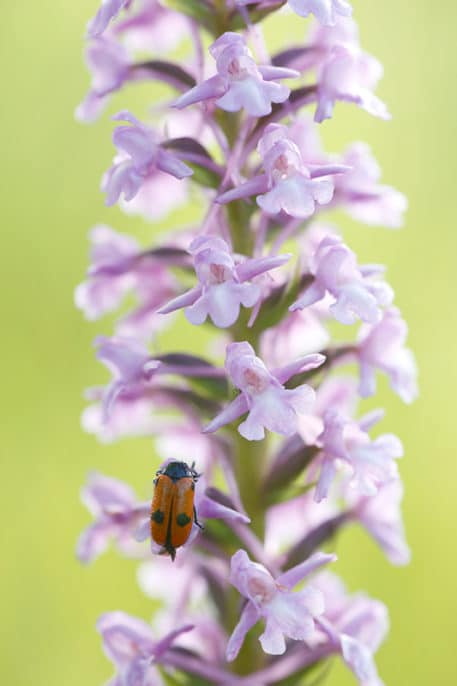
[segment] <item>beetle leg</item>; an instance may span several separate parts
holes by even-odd
[[[194,479],[195,483],[201,475],[202,477],[202,473],[198,473],[195,468],[195,461],[193,461],[190,467],[190,470],[192,474],[192,478]]]
[[[193,508],[194,517],[194,521],[197,526],[202,530],[204,529],[204,526],[201,524],[200,523],[197,518],[197,514],[195,506]]]

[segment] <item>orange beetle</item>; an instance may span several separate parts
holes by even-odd
[[[165,468],[156,472],[157,477],[154,481],[155,488],[151,506],[151,538],[159,545],[163,546],[162,553],[169,554],[174,562],[176,554],[176,549],[184,544],[188,540],[194,521],[199,528],[203,528],[198,521],[194,501],[195,484],[200,475],[194,470],[194,463],[190,466],[184,462],[176,461],[171,461]]]

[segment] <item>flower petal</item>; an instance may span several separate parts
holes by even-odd
[[[248,404],[244,394],[240,394],[215,417],[203,430],[204,433],[210,433],[214,432],[223,426],[237,419],[248,410]]]
[[[317,552],[304,562],[292,568],[281,575],[277,579],[277,583],[288,588],[292,588],[306,577],[313,573],[325,565],[337,560],[337,556],[333,554],[329,554]]]
[[[278,268],[288,262],[292,256],[291,254],[284,254],[286,255],[272,256],[255,259],[249,259],[238,265],[235,270],[241,282],[250,280],[255,277],[267,271]]]
[[[196,302],[201,295],[203,289],[199,286],[198,286],[178,296],[160,308],[157,312],[159,314],[167,314],[182,308],[191,306]]]
[[[99,618],[96,625],[97,629],[103,638],[103,644],[105,652],[110,659],[117,665],[122,667],[130,662],[140,651],[145,655],[153,655],[154,647],[154,641],[151,627],[144,621],[120,611],[105,613]]]
[[[234,200],[251,197],[260,193],[265,193],[268,189],[268,178],[266,174],[262,174],[254,177],[230,190],[218,195],[215,201],[221,204],[226,204]]]
[[[259,613],[251,602],[248,601],[242,612],[240,619],[229,639],[226,650],[226,659],[230,662],[236,658],[240,650],[247,632],[255,625],[259,618]]]
[[[272,618],[268,616],[264,633],[259,638],[259,640],[265,653],[276,655],[279,655],[284,653],[286,649],[286,645],[283,633],[276,621]]]
[[[379,678],[372,654],[368,648],[352,637],[343,634],[341,637],[341,644],[342,654],[345,662],[353,672],[362,686],[382,686],[382,682]]]
[[[302,357],[291,363],[279,369],[272,370],[272,373],[278,380],[282,384],[286,383],[290,378],[299,373],[303,373],[317,368],[325,362],[326,358],[324,355],[318,353],[314,353]]]
[[[100,521],[86,528],[79,537],[76,550],[76,554],[79,560],[83,563],[87,563],[91,562],[101,555],[107,548],[112,534],[115,528],[108,522],[104,521]]]
[[[178,109],[182,109],[190,105],[203,101],[220,97],[227,90],[227,86],[224,80],[218,75],[216,75],[197,85],[181,96],[173,103],[173,106]]]

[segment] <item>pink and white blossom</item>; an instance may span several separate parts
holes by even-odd
[[[248,440],[262,440],[265,435],[265,429],[284,435],[290,435],[296,431],[299,414],[310,412],[315,396],[313,389],[305,383],[292,390],[284,388],[284,384],[295,374],[318,367],[324,362],[325,358],[319,354],[305,356],[280,369],[269,371],[261,359],[257,357],[251,345],[246,342],[228,344],[225,364],[227,373],[233,384],[242,392],[206,426],[205,431],[212,432],[233,421],[247,412],[248,416],[238,427],[239,433]]]
[[[157,168],[149,170],[135,196],[127,201],[124,196],[120,198],[120,206],[125,213],[133,216],[138,215],[150,222],[157,222],[164,219],[172,212],[183,206],[189,198],[189,184],[187,178],[179,179]]]
[[[333,235],[329,235],[322,239],[311,259],[310,266],[310,271],[314,278],[312,282],[295,303],[290,307],[291,311],[304,308],[321,300],[328,294],[334,297],[334,302],[330,305],[329,310],[338,321],[344,324],[352,324],[359,318],[366,322],[374,324],[380,321],[382,314],[382,308],[391,304],[393,299],[393,292],[389,285],[383,281],[375,278],[383,272],[383,267],[378,265],[358,266],[355,254],[345,245],[340,237]]]
[[[91,230],[89,237],[91,244],[90,256],[91,262],[88,272],[88,278],[75,289],[75,302],[89,320],[94,320],[118,308],[126,294],[134,287],[135,279],[132,269],[135,263],[135,258],[140,254],[140,247],[136,240],[127,235],[118,233],[106,225],[98,225]]]
[[[144,556],[144,551],[135,541],[135,532],[140,525],[148,515],[150,506],[148,502],[139,502],[132,488],[123,482],[100,474],[92,473],[81,491],[81,500],[91,513],[95,520],[80,536],[77,547],[77,555],[80,560],[85,563],[91,562],[102,554],[107,548],[110,542],[114,540],[119,550],[126,555],[139,557]]]
[[[92,78],[91,87],[83,102],[77,108],[75,114],[77,119],[84,122],[91,122],[95,120],[106,106],[110,94],[120,89],[131,76],[130,66],[131,62],[128,54],[124,47],[110,37],[100,37],[88,42],[85,53],[86,62]]]
[[[151,53],[155,55],[169,52],[176,48],[185,37],[189,30],[189,20],[180,13],[172,11],[166,7],[158,0],[135,0],[132,10],[112,24],[112,31],[132,53]]]
[[[277,367],[283,366],[290,360],[309,354],[316,353],[324,349],[330,340],[329,333],[313,308],[309,307],[303,310],[296,310],[274,327],[270,328],[263,332],[260,343],[261,355],[268,366]]]
[[[97,358],[105,364],[113,375],[113,379],[106,389],[103,400],[104,418],[107,419],[118,396],[130,390],[143,385],[150,381],[160,364],[152,359],[144,345],[138,341],[130,339],[98,337],[95,341],[97,349]]]
[[[330,178],[321,178],[345,172],[348,168],[343,165],[318,165],[311,167],[306,166],[298,147],[289,136],[288,129],[284,126],[276,124],[268,124],[258,144],[257,149],[263,161],[264,173],[254,177],[231,190],[225,192],[218,197],[217,201],[224,204],[234,200],[259,194],[256,199],[260,208],[269,215],[276,215],[282,211],[291,216],[305,219],[314,214],[317,205],[327,205],[333,197],[334,185]]]
[[[338,177],[335,182],[335,188],[334,203],[343,205],[345,210],[355,219],[369,225],[378,225],[391,228],[400,228],[403,223],[403,216],[407,208],[407,201],[404,195],[392,187],[379,184],[381,174],[380,167],[371,152],[369,146],[363,143],[355,143],[347,149],[342,158],[343,163],[347,164],[350,169],[347,173]]]
[[[244,108],[250,116],[259,117],[269,114],[272,109],[272,103],[282,103],[289,97],[290,89],[276,81],[296,77],[300,74],[295,70],[268,65],[263,67],[256,64],[244,39],[241,35],[231,32],[226,32],[215,41],[209,48],[210,53],[216,62],[217,74],[196,86],[179,98],[173,105],[179,109],[201,101],[214,100],[219,107],[229,112],[235,112]]]
[[[231,252],[226,242],[218,237],[202,236],[192,241],[188,251],[194,258],[195,269],[199,285],[163,306],[158,312],[166,314],[185,307],[186,318],[194,325],[201,325],[209,316],[215,325],[221,328],[230,327],[238,320],[241,305],[247,308],[253,307],[261,298],[261,289],[255,282],[256,277],[283,265],[290,259],[290,255],[267,258],[251,259],[236,258]]]
[[[357,383],[352,377],[346,376],[336,376],[327,378],[319,387],[316,392],[316,399],[312,413],[300,417],[298,421],[298,432],[305,444],[310,445],[317,444],[318,438],[324,429],[324,418],[327,412],[337,407],[339,412],[350,417],[354,414],[358,402],[357,387]]]
[[[298,147],[304,163],[311,167],[328,165],[336,162],[346,166],[345,174],[339,174],[334,177],[334,192],[330,207],[342,207],[352,218],[371,226],[382,226],[390,228],[402,227],[407,204],[405,196],[394,188],[380,184],[381,170],[368,145],[360,142],[354,143],[341,155],[325,155],[317,129],[309,117],[304,116],[296,119],[289,129],[289,136]]]
[[[358,422],[354,421],[334,410],[328,410],[324,417],[324,430],[316,440],[321,447],[320,474],[315,494],[315,499],[318,503],[327,496],[331,484],[339,468],[348,469],[351,478],[350,484],[360,495],[369,497],[377,494],[380,487],[398,477],[396,460],[403,456],[403,449],[400,440],[392,434],[384,434],[373,440],[370,439],[367,429],[372,423],[371,416],[367,418],[367,424],[362,419]],[[373,416],[373,420],[378,418]]]
[[[157,433],[161,425],[161,421],[157,415],[160,408],[160,391],[155,392],[158,396],[155,400],[152,394],[145,394],[142,389],[137,388],[119,394],[106,416],[103,401],[107,391],[102,387],[87,389],[85,396],[91,403],[84,410],[81,417],[81,425],[84,431],[95,435],[101,443],[111,443],[125,438],[140,437],[150,437]]]
[[[325,570],[316,576],[313,582],[325,597],[325,612],[321,626],[334,652],[340,653],[344,661],[354,674],[361,686],[384,686],[379,677],[374,659],[374,655],[387,634],[389,626],[389,621],[387,609],[382,603],[369,597],[362,593],[348,595],[344,585],[340,579],[329,571]]]
[[[140,309],[133,312],[118,325],[118,333],[124,337],[138,336],[147,339],[163,322],[159,316],[153,322],[150,318],[148,328],[144,324],[145,310],[154,313],[163,302],[176,293],[177,287],[176,281],[167,267],[170,262],[154,255],[154,251],[143,251],[137,241],[128,235],[119,233],[105,225],[98,225],[91,230],[89,237],[91,243],[90,256],[91,261],[86,280],[75,289],[75,302],[89,320],[95,320],[119,308],[126,296],[133,291],[139,301]],[[127,321],[131,325],[127,332]],[[141,317],[141,324],[137,321]],[[137,326],[133,326],[135,319]]]
[[[411,350],[405,347],[406,340],[408,333],[408,327],[397,308],[392,307],[385,311],[382,320],[373,326],[363,326],[360,331],[357,356],[360,368],[360,380],[359,391],[362,397],[372,396],[376,390],[376,383],[375,372],[378,368],[388,376],[392,388],[404,402],[410,403],[418,396],[417,379],[417,369],[414,356]]]
[[[352,8],[349,2],[345,0],[288,0],[288,3],[292,10],[300,16],[307,17],[312,13],[320,23],[324,25],[331,26],[335,25],[337,16],[350,16],[352,13]]]
[[[97,630],[102,636],[104,652],[113,663],[116,669],[116,676],[109,682],[114,686],[159,686],[163,683],[159,672],[156,666],[174,643],[175,639],[184,633],[193,630],[193,625],[183,625],[166,635],[160,640],[156,639],[150,625],[144,621],[120,611],[105,613],[97,620]]]
[[[116,127],[113,136],[113,141],[119,153],[112,166],[105,174],[102,181],[102,189],[106,194],[106,204],[110,206],[117,202],[122,194],[127,202],[131,201],[137,194],[144,183],[159,170],[180,180],[192,175],[192,170],[176,156],[163,148],[157,135],[153,130],[143,124],[126,110],[112,117],[117,121],[125,121],[132,125]]]
[[[265,653],[276,655],[283,654],[286,649],[285,637],[306,642],[312,640],[316,631],[315,619],[323,614],[325,607],[323,594],[309,585],[295,593],[292,589],[310,574],[325,565],[335,560],[337,556],[318,553],[305,562],[274,578],[263,565],[251,561],[245,550],[238,550],[231,559],[230,582],[248,601],[243,610],[240,619],[229,640],[226,654],[229,661],[234,660],[238,654],[248,631],[262,618],[265,622],[265,632],[258,638]]]
[[[352,45],[337,44],[332,49],[329,56],[322,66],[319,73],[317,94],[318,104],[315,115],[315,121],[319,123],[332,117],[335,103],[339,101],[354,103],[374,116],[384,119],[389,119],[390,115],[386,106],[373,92],[383,74],[383,68],[379,61]]]
[[[353,502],[353,510],[356,518],[378,544],[392,564],[402,566],[409,563],[411,556],[410,550],[406,541],[404,526],[401,511],[401,502],[403,495],[403,487],[399,478],[382,485],[375,496],[371,498],[363,497],[354,503],[354,496],[349,500]]]

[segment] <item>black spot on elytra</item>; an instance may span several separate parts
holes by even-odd
[[[164,520],[164,516],[165,518],[164,512],[159,509],[152,513],[151,516],[151,520],[157,523],[158,524],[162,524]]]
[[[176,518],[176,522],[180,527],[184,527],[188,525],[191,521],[191,519],[188,515],[184,513],[179,513]]]

